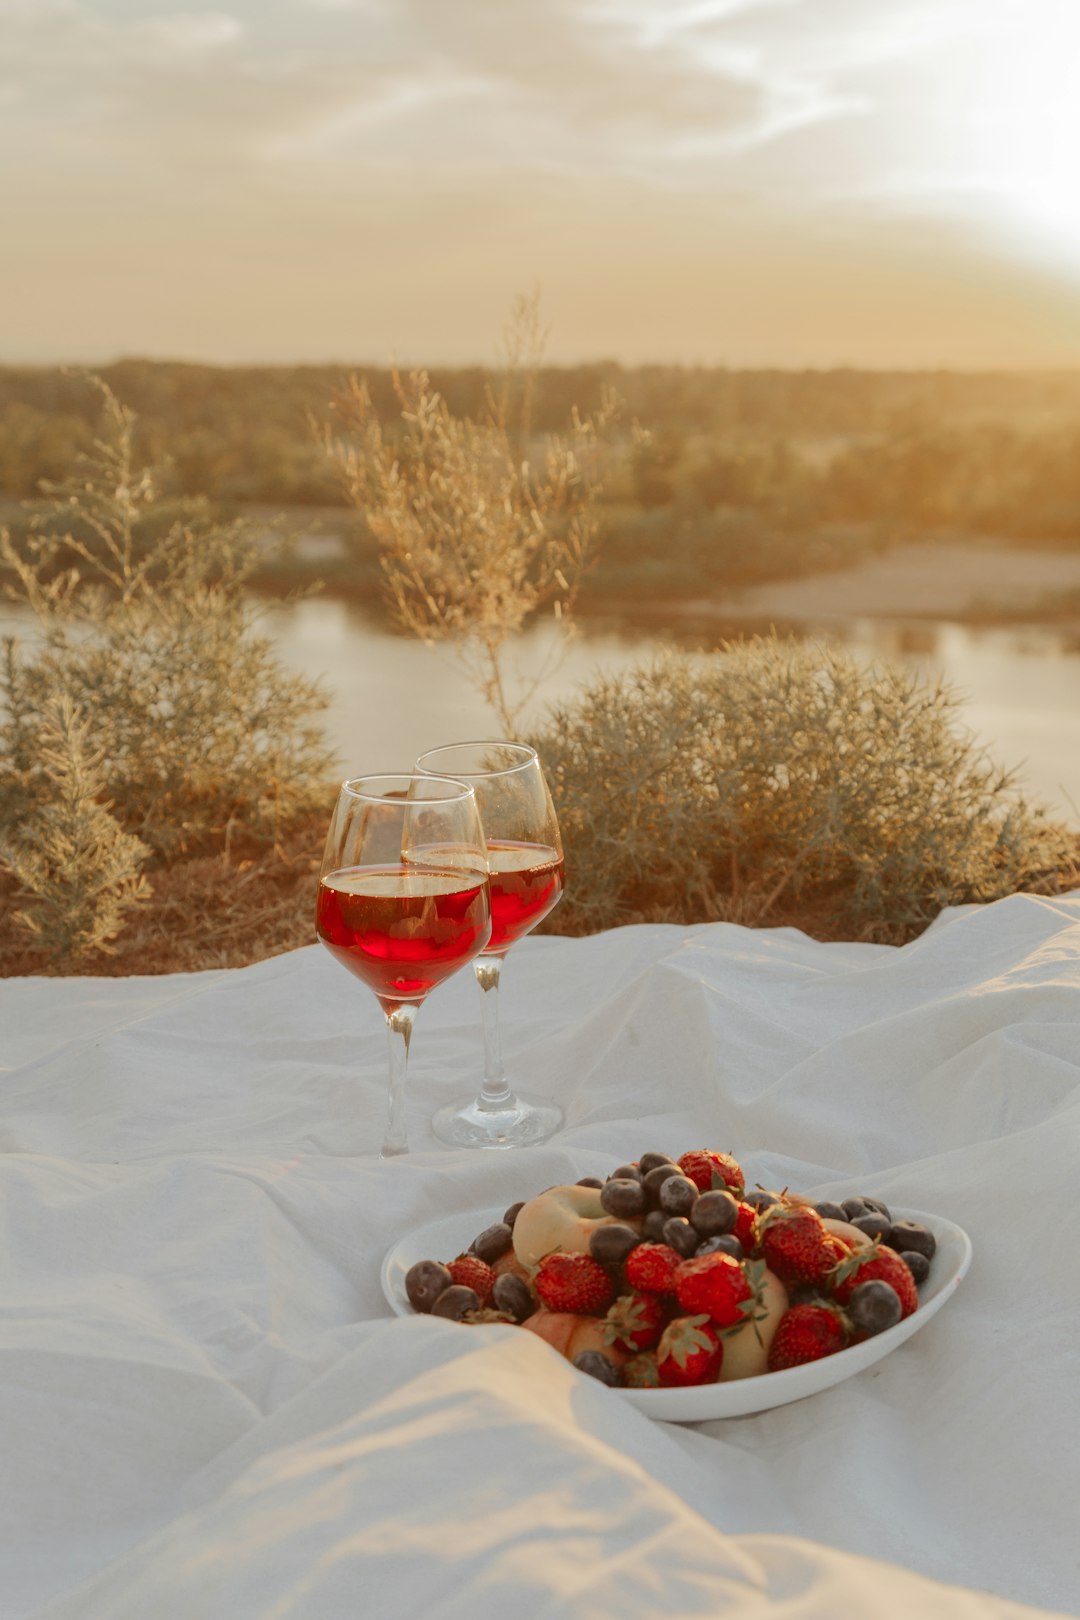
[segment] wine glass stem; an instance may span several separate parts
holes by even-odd
[[[417,1008],[408,1004],[399,1004],[385,1009],[389,1055],[389,1085],[385,1136],[381,1152],[382,1159],[397,1156],[408,1152],[405,1104],[405,1088],[410,1039]]]
[[[501,1050],[499,1019],[499,988],[502,964],[502,957],[493,956],[478,958],[473,964],[475,976],[483,993],[482,998],[484,1049],[484,1078],[478,1101],[480,1108],[500,1109],[511,1103],[513,1094],[506,1079]]]

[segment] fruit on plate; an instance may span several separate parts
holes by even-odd
[[[591,1316],[580,1316],[570,1312],[553,1312],[541,1309],[525,1320],[522,1327],[543,1339],[567,1359],[573,1361],[579,1355],[589,1350],[605,1355],[618,1370],[629,1357],[618,1346],[608,1343],[606,1325],[602,1319]]]
[[[715,1252],[699,1258],[688,1259],[679,1266],[675,1275],[676,1295],[680,1310],[687,1314],[703,1312],[719,1328],[733,1327],[752,1314],[756,1306],[756,1296],[748,1274],[748,1268],[725,1252]]]
[[[760,1216],[756,1228],[758,1243],[767,1264],[788,1287],[803,1283],[822,1284],[836,1265],[839,1257],[830,1240],[832,1236],[825,1227],[821,1218],[813,1209],[784,1202],[771,1207]]]
[[[823,1224],[828,1232],[839,1237],[851,1248],[864,1248],[870,1246],[872,1239],[863,1231],[845,1220],[823,1217]]]
[[[916,1284],[909,1268],[895,1251],[879,1243],[852,1254],[838,1266],[833,1274],[831,1292],[840,1305],[848,1303],[856,1287],[871,1280],[882,1280],[894,1288],[900,1299],[903,1317],[907,1317],[918,1308],[918,1296]]]
[[[634,1292],[621,1295],[609,1309],[604,1319],[607,1342],[631,1353],[651,1349],[656,1345],[667,1322],[669,1313],[661,1296],[644,1292]]]
[[[761,1272],[757,1309],[737,1327],[724,1336],[724,1357],[720,1373],[720,1382],[727,1382],[765,1374],[768,1370],[768,1355],[779,1324],[789,1305],[788,1292],[776,1274],[766,1267]]]
[[[720,1372],[724,1351],[723,1343],[719,1330],[706,1314],[678,1316],[665,1328],[658,1345],[656,1355],[659,1384],[666,1387],[694,1385],[715,1382]]]
[[[635,1288],[662,1295],[674,1295],[676,1291],[676,1281],[682,1259],[674,1249],[664,1244],[643,1243],[632,1250],[625,1263],[625,1273],[628,1282]]]
[[[405,1289],[414,1310],[461,1322],[518,1325],[541,1338],[585,1374],[606,1385],[638,1389],[680,1387],[780,1374],[887,1331],[918,1308],[918,1285],[933,1264],[934,1234],[915,1220],[894,1220],[886,1205],[869,1195],[817,1204],[790,1189],[748,1188],[742,1168],[729,1153],[696,1148],[677,1159],[653,1150],[620,1165],[605,1182],[595,1177],[549,1189],[514,1205],[474,1239],[467,1252],[451,1260],[421,1259],[406,1272]]]
[[[489,1265],[474,1254],[466,1253],[449,1262],[447,1268],[454,1284],[471,1288],[477,1293],[482,1305],[488,1305],[497,1276]]]
[[[605,1311],[612,1301],[614,1290],[611,1279],[601,1264],[586,1253],[556,1253],[544,1256],[536,1270],[533,1284],[543,1304],[549,1311],[594,1314]]]
[[[521,1264],[533,1268],[547,1255],[554,1252],[587,1253],[593,1232],[600,1226],[616,1223],[619,1218],[604,1211],[600,1189],[576,1185],[561,1185],[549,1189],[525,1203],[517,1213],[512,1232],[514,1253]]]
[[[745,1176],[737,1161],[729,1154],[706,1149],[696,1149],[683,1154],[676,1162],[684,1175],[694,1181],[701,1192],[725,1188],[731,1191],[735,1197],[741,1199],[745,1186]]]
[[[780,1371],[820,1359],[846,1348],[851,1332],[845,1314],[829,1302],[819,1301],[791,1306],[780,1320],[768,1356],[768,1367],[771,1372]]]

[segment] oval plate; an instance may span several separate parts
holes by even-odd
[[[936,1236],[937,1249],[928,1279],[919,1290],[920,1309],[894,1327],[866,1341],[818,1361],[778,1372],[729,1382],[670,1389],[616,1390],[618,1395],[645,1414],[660,1421],[699,1422],[760,1412],[818,1393],[869,1367],[919,1331],[950,1298],[971,1264],[972,1244],[964,1229],[940,1216],[891,1206],[895,1219],[912,1219],[926,1226]],[[380,1279],[385,1297],[396,1315],[415,1316],[406,1294],[404,1280],[408,1269],[419,1259],[449,1259],[462,1252],[479,1232],[502,1218],[502,1207],[449,1215],[419,1227],[396,1244],[384,1257]]]

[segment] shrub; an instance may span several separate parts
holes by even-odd
[[[47,488],[48,497],[21,546],[0,529],[0,558],[14,583],[9,592],[35,609],[40,634],[28,653],[10,648],[0,675],[0,695],[7,718],[0,736],[0,836],[15,851],[19,824],[57,809],[74,780],[76,746],[83,762],[79,793],[66,804],[68,818],[84,817],[86,839],[105,832],[98,813],[107,794],[116,826],[160,860],[235,844],[266,849],[321,799],[329,760],[314,714],[326,703],[318,684],[282,671],[244,590],[258,559],[257,541],[241,526],[220,526],[197,504],[164,510],[152,474],[132,459],[134,418],[102,384],[104,432],[67,481]],[[62,713],[70,758],[67,767],[50,766]],[[27,875],[10,852],[6,865],[26,885]]]
[[[106,802],[102,751],[90,743],[90,724],[80,715],[67,695],[49,698],[41,718],[36,742],[40,768],[40,803],[0,840],[0,859],[15,879],[27,904],[13,915],[48,955],[62,963],[77,961],[95,950],[106,950],[122,928],[124,912],[149,898],[151,891],[140,869],[150,850],[135,837],[123,831]]]
[[[894,669],[864,669],[848,656],[812,644],[771,639],[743,643],[699,660],[672,657],[624,676],[599,678],[569,704],[551,709],[545,730],[533,740],[544,760],[568,850],[568,891],[551,924],[561,932],[586,932],[628,922],[728,919],[750,925],[812,919],[816,930],[842,937],[898,941],[914,936],[947,904],[991,900],[1038,881],[1070,859],[1068,842],[1015,792],[1009,774],[996,767],[954,724],[957,699],[949,690]]]

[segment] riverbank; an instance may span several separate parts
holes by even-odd
[[[657,602],[650,608],[636,601],[609,600],[603,617],[653,628],[661,624],[677,634],[720,627],[774,626],[838,625],[857,620],[925,620],[979,625],[1046,624],[1080,630],[1080,552],[1022,548],[989,540],[899,545],[861,560],[857,565],[749,587],[714,597]]]

